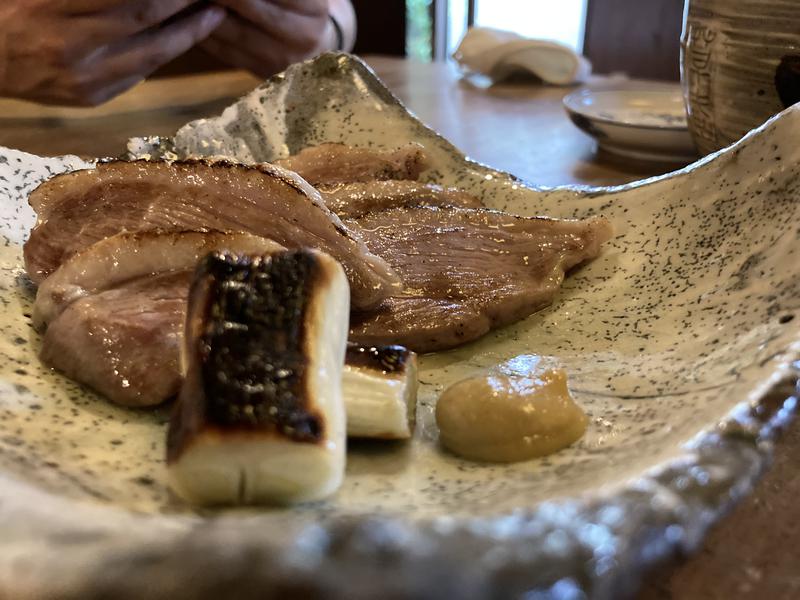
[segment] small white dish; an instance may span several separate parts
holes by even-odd
[[[575,125],[596,139],[600,148],[610,153],[628,158],[650,161],[690,162],[696,159],[698,155],[688,129],[684,105],[680,89],[649,90],[601,90],[583,89],[566,96],[563,101],[566,111]]]

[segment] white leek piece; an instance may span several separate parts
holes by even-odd
[[[213,253],[200,264],[190,295],[184,349],[187,374],[171,424],[167,443],[170,486],[178,495],[195,504],[236,504],[287,503],[320,499],[334,492],[342,481],[345,463],[345,417],[341,386],[349,311],[349,288],[343,269],[334,259],[318,251],[302,250],[275,253],[272,257],[250,258]]]
[[[418,383],[416,354],[401,346],[363,346],[348,343],[342,384],[347,420],[347,433],[349,437],[392,439],[408,439],[412,436],[415,417]]]

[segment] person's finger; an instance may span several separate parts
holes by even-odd
[[[296,50],[245,21],[229,14],[223,23],[204,43],[208,43],[207,50],[233,66],[246,69],[259,76],[267,77],[286,68],[289,64],[307,58],[302,50]]]
[[[118,23],[128,28],[131,33],[136,33],[165,24],[168,20],[185,11],[187,17],[191,13],[199,12],[208,7],[206,2],[199,2],[195,0],[131,0],[104,14],[104,19],[109,22]]]
[[[98,88],[78,99],[78,104],[85,106],[97,106],[106,102],[132,88],[142,82],[145,78],[137,74],[111,83],[103,87]]]
[[[307,50],[275,38],[252,24],[230,13],[221,26],[214,32],[212,39],[228,49],[226,53],[229,56],[249,55],[253,60],[260,61],[260,66],[255,69],[241,65],[236,65],[250,70],[261,76],[271,75],[285,68],[290,64],[304,60],[309,56]]]
[[[48,9],[61,14],[77,16],[78,15],[89,14],[115,7],[118,5],[130,2],[130,0],[53,0],[48,7]]]
[[[308,16],[328,16],[330,0],[214,0],[216,3],[235,10],[238,8],[252,13],[258,10],[260,5],[272,5],[285,11]]]
[[[290,11],[308,15],[320,15],[327,16],[330,8],[330,0],[260,0],[276,4]]]
[[[125,0],[112,7],[97,13],[88,13],[75,17],[74,23],[77,29],[83,32],[81,43],[83,47],[95,47],[127,38],[152,28],[165,25],[170,19],[189,16],[193,12],[199,12],[203,9],[198,5],[196,0]]]
[[[284,41],[263,30],[244,19],[229,13],[222,25],[215,31],[213,36],[216,40],[224,43],[231,47],[235,47],[256,58],[264,60],[270,65],[274,65],[279,70],[292,63],[308,59],[308,49],[295,40]],[[257,73],[263,74],[263,69]]]
[[[302,12],[288,9],[282,5],[268,0],[216,0],[219,5],[223,6],[246,22],[250,23],[274,37],[288,43],[292,43],[308,47],[313,45],[327,22],[327,8],[317,12],[312,12],[307,8]],[[319,3],[309,2],[311,6]]]
[[[163,27],[147,31],[121,43],[110,46],[101,50],[94,56],[89,58],[85,67],[103,75],[95,77],[95,82],[101,85],[123,80],[137,76],[144,78],[161,66],[179,56],[210,35],[225,19],[225,10],[215,6],[210,6],[189,16],[170,23]]]
[[[228,14],[223,23],[218,27],[213,36],[217,40],[223,42],[232,47],[243,49],[256,56],[269,55],[271,47],[275,44],[275,39],[268,33],[251,23],[235,15]]]
[[[199,44],[199,47],[215,57],[236,68],[244,69],[260,77],[266,78],[281,70],[282,67],[276,66],[272,60],[266,60],[252,55],[227,42],[220,41],[213,35],[208,38]]]

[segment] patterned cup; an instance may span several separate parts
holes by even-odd
[[[690,131],[699,151],[706,155],[730,144],[787,106],[800,101],[800,0],[686,0],[681,58],[681,75]]]

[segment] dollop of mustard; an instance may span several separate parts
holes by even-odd
[[[497,462],[511,462],[522,461],[551,454],[577,441],[586,431],[588,420],[584,412],[575,402],[568,391],[566,372],[562,369],[549,369],[543,372],[524,375],[503,372],[468,378],[451,386],[441,394],[436,407],[436,419],[440,432],[440,442],[452,452],[470,460]]]

